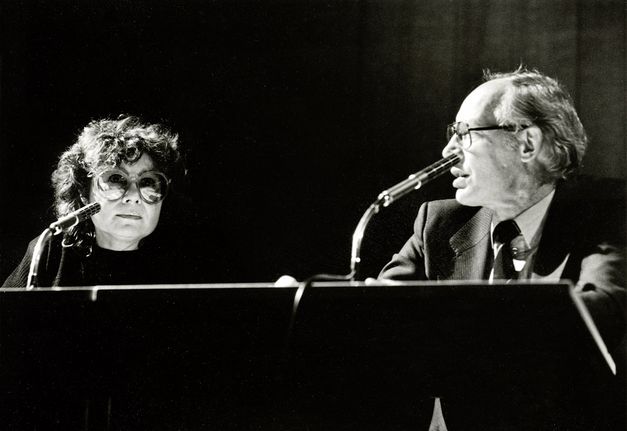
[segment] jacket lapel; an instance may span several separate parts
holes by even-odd
[[[489,235],[492,216],[492,211],[482,208],[450,238],[449,243],[454,255],[451,261],[451,265],[446,273],[449,274],[446,278],[453,279],[460,279],[477,280],[486,278],[486,268],[490,267],[488,260],[491,260],[490,235]]]
[[[575,239],[578,231],[582,229],[586,222],[585,211],[582,212],[582,203],[575,204],[563,187],[558,187],[553,201],[548,211],[533,269],[534,278],[571,278],[578,274],[572,274],[571,265],[566,264],[573,249]],[[559,270],[560,274],[555,273]]]

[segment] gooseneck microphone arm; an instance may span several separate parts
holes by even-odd
[[[60,218],[44,230],[39,237],[34,247],[27,282],[26,288],[29,289],[36,287],[37,283],[38,268],[45,244],[49,241],[51,237],[60,233],[65,230],[74,226],[88,218],[92,215],[98,213],[101,209],[101,204],[94,202],[83,207],[67,215]]]
[[[341,280],[354,281],[359,273],[360,254],[363,237],[368,224],[371,219],[382,207],[386,207],[407,194],[445,173],[461,160],[461,154],[454,153],[411,175],[407,179],[380,193],[375,202],[371,204],[362,216],[353,234],[351,249],[351,272],[345,275],[319,274],[314,275],[299,283],[294,298],[287,339],[289,340],[300,303],[306,289],[315,281],[334,281]]]
[[[406,179],[379,194],[376,201],[370,205],[361,218],[353,234],[351,250],[351,271],[349,275],[350,279],[354,280],[357,275],[359,270],[361,246],[364,234],[368,224],[374,215],[378,213],[382,207],[387,207],[397,200],[409,193],[420,188],[420,187],[445,173],[462,159],[460,153],[454,153],[446,157],[411,175]]]

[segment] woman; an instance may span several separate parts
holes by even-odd
[[[91,218],[67,230],[64,234],[53,237],[41,256],[38,274],[38,286],[65,286],[166,283],[177,282],[176,273],[178,266],[172,260],[177,254],[164,244],[150,239],[159,222],[162,206],[171,185],[171,180],[181,168],[181,157],[178,147],[178,136],[160,124],[145,124],[135,117],[128,116],[115,120],[92,121],[82,132],[75,143],[60,157],[57,168],[52,175],[52,182],[55,193],[55,207],[57,216],[62,217],[92,202],[100,202],[101,210]],[[33,240],[20,264],[6,280],[3,287],[22,287],[26,284],[35,241]]]

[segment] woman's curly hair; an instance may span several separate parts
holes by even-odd
[[[178,147],[178,135],[162,124],[148,124],[134,116],[121,116],[118,120],[107,119],[95,120],[91,122],[82,130],[75,143],[61,155],[56,169],[52,175],[52,185],[54,189],[56,217],[62,217],[80,208],[88,203],[92,178],[96,174],[104,169],[120,166],[121,162],[134,163],[145,153],[151,157],[156,169],[161,171],[170,179],[177,175],[182,168],[181,154]],[[93,244],[95,234],[93,223],[89,220],[68,230],[65,235],[64,245],[89,250]]]

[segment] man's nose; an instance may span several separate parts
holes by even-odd
[[[461,148],[459,144],[458,145],[458,140],[456,135],[453,135],[447,144],[443,149],[442,151],[442,155],[443,157],[447,157],[452,154],[454,153],[458,153],[462,154]]]

